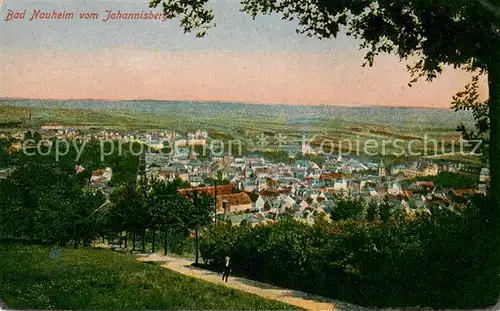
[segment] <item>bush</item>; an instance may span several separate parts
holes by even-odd
[[[499,274],[500,261],[498,213],[485,199],[480,197],[474,199],[475,204],[458,211],[447,209],[433,209],[432,215],[422,214],[410,220],[395,212],[385,221],[375,220],[349,219],[331,223],[321,222],[313,226],[290,220],[267,226],[247,227],[230,227],[222,224],[211,228],[205,233],[201,242],[201,256],[213,265],[221,265],[224,257],[229,253],[235,270],[248,277],[258,280],[372,307],[401,307],[424,306],[440,308],[479,308],[495,304],[500,291]]]

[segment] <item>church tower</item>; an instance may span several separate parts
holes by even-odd
[[[379,170],[379,174],[378,172],[379,177],[386,177],[386,170],[385,166],[383,162],[383,159],[381,159],[378,169]]]

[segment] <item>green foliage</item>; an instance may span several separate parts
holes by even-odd
[[[261,155],[263,157],[267,160],[278,163],[282,163],[291,164],[296,160],[291,158],[287,152],[277,149],[279,150],[267,151],[256,151],[253,153]]]
[[[219,185],[217,186],[224,185],[230,185],[230,181],[226,179],[221,179],[207,178],[206,181],[207,184],[211,186],[212,186]]]
[[[318,222],[313,227],[291,220],[253,228],[245,227],[233,227],[222,224],[211,227],[204,233],[201,245],[201,256],[215,267],[220,267],[226,254],[230,254],[235,272],[255,279],[373,307],[404,307],[425,306],[439,308],[480,308],[496,303],[500,289],[499,268],[499,219],[497,209],[482,197],[474,198],[475,204],[460,210],[431,209],[432,215],[422,213],[410,220],[400,211],[391,211],[394,207],[387,199],[370,205],[373,222],[357,218],[331,222]]]
[[[68,173],[74,173],[76,163],[86,168],[83,174],[88,182],[93,171],[101,168],[108,167],[112,169],[113,175],[111,180],[108,185],[115,186],[122,184],[136,183],[139,164],[139,157],[133,154],[131,150],[135,152],[141,149],[140,143],[123,143],[119,149],[117,141],[114,151],[109,143],[103,145],[103,158],[101,158],[101,146],[99,141],[95,140],[90,140],[85,142],[72,140],[62,141],[53,139],[52,143],[52,147],[46,146],[42,146],[39,152],[35,150],[28,150],[28,153],[20,152],[14,156],[3,154],[3,148],[4,142],[0,142],[0,168],[3,163],[10,164],[14,161],[18,164],[22,165],[32,163],[46,163],[54,165]],[[56,145],[58,145],[60,150],[59,154],[56,153]],[[77,153],[77,148],[82,149],[81,155]],[[32,137],[35,138],[40,134],[35,133]],[[112,154],[105,156],[109,152],[113,150]],[[29,134],[26,139],[30,138]]]
[[[335,203],[334,207],[330,210],[331,218],[334,220],[357,219],[363,218],[365,207],[365,202],[360,198],[354,198],[350,197],[346,198],[338,197],[334,197]]]
[[[194,191],[190,194],[189,199],[186,203],[185,208],[182,214],[183,220],[186,225],[187,229],[192,229],[201,228],[210,224],[214,215],[214,198],[208,196],[206,193]]]
[[[37,132],[29,131],[28,130],[25,134],[24,139],[25,141],[29,140],[33,140],[35,142],[33,143],[38,143],[42,138],[41,134]]]
[[[123,231],[131,233],[134,238],[140,235],[145,236],[147,230],[177,230],[181,228],[185,230],[196,222],[202,227],[211,221],[202,218],[201,209],[190,208],[189,201],[179,195],[177,190],[190,185],[180,180],[175,180],[167,185],[155,181],[145,184],[136,185],[135,174],[137,159],[124,156],[123,163],[119,163],[117,159],[105,159],[112,166],[129,177],[119,180],[119,185],[111,194],[108,203],[102,192],[89,192],[86,188],[92,169],[102,166],[99,157],[99,145],[90,142],[80,162],[88,167],[84,172],[75,175],[73,155],[68,154],[57,161],[50,155],[21,155],[15,170],[6,180],[1,181],[0,198],[6,207],[0,211],[0,232],[3,238],[16,238],[47,243],[65,245],[72,243],[75,247],[81,244],[87,245],[96,238],[111,234],[120,235]],[[118,167],[125,167],[122,171]],[[128,170],[127,165],[132,166]]]
[[[113,204],[111,208],[107,210],[105,216],[107,220],[107,229],[113,232],[120,232],[125,231],[135,233],[143,232],[148,227],[150,215],[144,200],[145,198],[144,192],[134,184],[130,184],[116,188],[110,197],[110,200]]]
[[[0,169],[2,169],[7,168],[12,166],[14,162],[14,158],[8,151],[8,147],[10,146],[10,142],[6,139],[0,139]]]
[[[464,135],[464,139],[470,140],[475,139],[482,139],[486,145],[488,138],[487,134],[489,130],[489,119],[488,114],[489,112],[488,101],[483,102],[479,100],[479,89],[478,91],[479,76],[475,75],[472,79],[472,83],[466,85],[464,91],[458,92],[453,98],[452,108],[456,111],[465,110],[472,111],[475,122],[475,131],[468,132],[463,125],[456,129]]]
[[[219,223],[205,232],[204,232],[200,249],[201,256],[205,259],[211,264],[217,266],[222,265],[223,260],[233,247],[235,242],[237,229],[229,224],[223,223]]]
[[[313,162],[319,165],[322,165],[325,161],[325,157],[321,155],[306,154],[305,156],[301,156],[300,155],[295,159],[301,159],[301,157],[303,157],[303,159]]]
[[[0,191],[0,199],[5,204],[0,213],[0,231],[4,236],[11,237],[25,238],[50,243],[58,243],[66,246],[70,241],[77,245],[81,242],[87,244],[97,236],[97,227],[100,222],[98,215],[94,212],[105,200],[102,193],[85,192],[80,186],[75,175],[71,175],[56,166],[45,163],[30,163],[18,166],[15,171],[3,182]]]
[[[152,182],[151,190],[148,194],[146,203],[149,207],[152,226],[161,226],[165,229],[169,228],[173,226],[180,227],[184,225],[182,217],[188,202],[178,194],[178,189],[180,188],[180,184],[174,181],[174,182],[166,184],[162,182]]]
[[[109,185],[114,185],[134,183],[136,182],[139,168],[139,156],[134,155],[131,150],[135,153],[142,148],[141,143],[135,142],[131,143],[127,143],[123,144],[121,153],[117,151],[110,155],[104,158],[104,165],[112,168],[113,174],[112,178]]]
[[[107,310],[215,310],[258,310],[291,309],[291,306],[202,281],[180,275],[156,265],[137,262],[134,257],[100,249],[61,249],[59,254],[48,247],[0,244],[0,256],[2,263],[0,270],[0,297],[11,309],[40,309],[79,310],[84,309]]]
[[[478,176],[461,174],[449,172],[441,172],[436,176],[418,177],[417,180],[430,181],[434,182],[435,187],[439,190],[442,189],[464,189],[473,188],[477,185],[479,177]]]
[[[390,219],[394,206],[390,201],[389,197],[387,195],[381,203],[380,201],[379,208],[379,216],[381,221],[386,222]]]
[[[10,121],[8,122],[0,122],[0,128],[5,128],[9,129],[21,127],[23,126],[23,124],[22,122]]]
[[[187,237],[184,233],[184,240],[179,236],[179,232],[185,232],[189,229],[202,228],[211,222],[212,205],[205,196],[198,195],[199,206],[195,206],[194,201],[181,196],[177,191],[186,185],[183,181],[177,180],[167,183],[156,180],[149,180],[144,183],[126,185],[116,188],[111,195],[112,206],[106,211],[105,218],[107,220],[106,229],[113,233],[118,234],[124,231],[132,234],[134,241],[136,236],[141,236],[143,240],[143,250],[146,250],[146,239],[152,242],[152,248],[157,244],[159,236],[157,230],[161,230],[164,240],[164,252],[172,242],[172,238],[179,242],[183,243]],[[178,245],[172,245],[175,247],[182,248]]]
[[[210,159],[210,151],[208,147],[207,146],[199,145],[195,145],[193,148],[194,152],[196,153],[196,157],[200,160],[205,161]]]
[[[366,219],[371,222],[375,221],[379,218],[380,212],[380,208],[378,202],[374,201],[370,201],[368,205],[366,211]]]

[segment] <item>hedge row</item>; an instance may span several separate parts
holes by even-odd
[[[500,273],[499,223],[496,208],[488,205],[485,200],[478,198],[476,204],[458,211],[435,209],[431,210],[431,215],[423,213],[413,219],[406,218],[400,213],[393,214],[387,221],[347,220],[330,223],[320,220],[313,226],[290,220],[271,225],[248,228],[221,224],[208,229],[203,235],[200,248],[202,258],[215,267],[221,266],[224,258],[228,253],[231,257],[235,273],[257,280],[372,307],[412,307],[416,306],[442,308],[481,308],[495,304],[500,292]]]

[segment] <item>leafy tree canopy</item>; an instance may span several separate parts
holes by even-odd
[[[368,64],[372,64],[375,56],[382,52],[391,52],[403,59],[413,56],[419,58],[413,67],[415,73],[425,73],[430,80],[442,71],[441,64],[447,64],[459,67],[487,69],[492,55],[498,52],[500,44],[500,0],[397,0],[346,0],[338,1],[316,0],[241,0],[242,10],[254,18],[260,14],[280,13],[284,20],[297,20],[299,25],[297,32],[322,39],[335,38],[341,30],[347,30],[347,34],[362,40],[361,47],[369,50],[365,57]],[[152,0],[149,7],[157,7],[161,2],[164,11],[169,17],[180,17],[180,25],[186,33],[199,29],[198,36],[204,36],[213,23],[214,16],[212,10],[206,7],[207,0],[194,1],[180,0],[165,1],[159,0]]]

